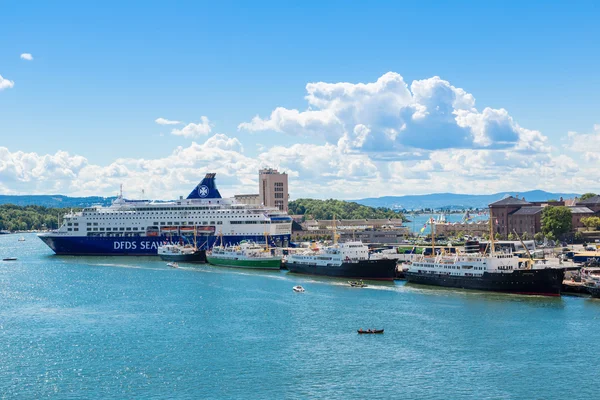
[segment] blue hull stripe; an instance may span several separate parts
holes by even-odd
[[[189,244],[189,238],[182,239],[178,236],[166,237],[167,236],[147,237],[88,237],[60,236],[56,236],[39,236],[41,240],[45,242],[57,255],[100,255],[104,256],[111,255],[144,256],[157,255],[157,248],[162,244],[166,242],[179,243],[180,239]],[[243,240],[252,240],[258,243],[264,243],[264,235],[232,236],[227,236],[223,235],[223,244],[229,244],[234,245]],[[197,238],[197,245],[199,249],[205,250],[213,246],[215,242],[220,243],[221,238],[217,236],[209,236]],[[270,245],[281,247],[285,247],[289,245],[291,235],[277,235],[269,237]]]

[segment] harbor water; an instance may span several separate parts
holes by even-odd
[[[368,288],[350,288],[345,280],[294,275],[285,271],[252,271],[186,264],[175,270],[156,258],[55,256],[35,235],[27,234],[21,243],[16,235],[0,235],[0,258],[15,256],[18,261],[0,261],[0,399],[139,398],[273,399],[279,398],[526,399],[600,399],[600,360],[595,351],[600,340],[600,300],[575,297],[530,297],[407,285],[403,282],[387,283],[368,282]],[[358,328],[386,329],[384,335],[357,335]],[[303,285],[306,293],[293,293],[294,285]]]
[[[414,214],[409,213],[405,214],[408,221],[403,224],[413,233],[426,235],[431,233],[431,229],[429,221],[432,218],[437,221],[440,217],[441,213],[430,213]],[[471,212],[469,219],[465,221],[464,213],[452,213],[444,214],[447,223],[475,223],[484,221],[488,221],[489,215],[485,213]]]

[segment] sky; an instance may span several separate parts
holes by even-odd
[[[164,2],[142,1],[69,2],[1,1],[0,10],[0,194],[115,195],[122,183],[125,197],[167,199],[187,194],[207,172],[216,172],[218,185],[223,195],[258,192],[258,168],[272,167],[289,173],[290,197],[357,199],[369,197],[447,192],[479,194],[539,189],[564,192],[600,192],[600,80],[599,75],[600,7],[592,2],[431,2],[427,1],[315,2]]]

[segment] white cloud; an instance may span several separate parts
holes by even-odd
[[[584,134],[572,131],[567,134],[566,143],[563,148],[578,155],[583,157],[586,162],[600,161],[600,124],[595,124],[591,133],[584,133]]]
[[[401,75],[389,71],[374,82],[368,83],[310,83],[306,85],[308,109],[304,111],[277,107],[268,118],[254,117],[251,121],[239,124],[238,129],[250,131],[272,131],[290,134],[323,137],[328,143],[336,143],[340,140],[350,148],[372,152],[395,152],[410,149],[424,149],[429,150],[459,148],[511,149],[531,152],[548,151],[545,137],[539,132],[520,127],[504,109],[485,108],[481,113],[476,109],[474,96],[436,76],[428,79],[413,81],[409,88]]]
[[[164,157],[153,159],[118,159],[107,165],[91,165],[86,158],[60,151],[53,155],[43,155],[18,151],[10,152],[6,147],[0,147],[0,193],[32,194],[103,195],[110,196],[116,193],[121,182],[131,198],[139,197],[143,188],[148,196],[159,199],[171,199],[187,194],[202,178],[206,172],[217,172],[220,185],[224,186],[230,195],[243,191],[256,190],[257,171],[260,165],[258,160],[246,157],[243,153],[243,148],[238,139],[219,134],[208,138],[204,143],[193,142],[187,147],[178,147]]]
[[[5,89],[14,87],[14,81],[9,80],[2,77],[2,75],[0,75],[0,91]]]
[[[170,120],[163,118],[157,118],[154,122],[160,125],[174,125],[181,124],[181,122],[180,121]]]
[[[337,144],[298,144],[266,148],[255,157],[246,156],[240,139],[217,133],[200,143],[193,142],[187,147],[180,146],[161,157],[153,159],[117,159],[106,165],[92,165],[85,157],[61,151],[51,155],[10,151],[0,147],[0,192],[25,194],[114,195],[122,182],[129,198],[140,197],[143,188],[148,198],[173,199],[181,195],[186,196],[206,172],[217,172],[218,182],[224,195],[257,192],[257,170],[263,167],[274,167],[289,174],[291,198],[307,197],[347,199],[393,195],[439,192],[468,193],[488,193],[516,189],[525,190],[542,188],[548,190],[585,192],[599,190],[600,173],[594,166],[564,154],[534,153],[493,149],[445,149],[407,154],[392,160],[376,158],[373,154],[350,149],[341,141]],[[364,128],[358,127],[362,134],[370,134]]]
[[[33,59],[33,58],[32,54],[28,53],[24,53],[20,55],[20,58],[25,60],[32,61]]]
[[[201,122],[197,124],[193,123],[190,123],[181,129],[173,129],[170,134],[181,136],[188,138],[191,138],[211,134],[212,128],[209,119],[205,116],[201,116]]]

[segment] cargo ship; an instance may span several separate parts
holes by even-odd
[[[220,234],[226,244],[234,245],[244,240],[260,241],[267,232],[273,246],[287,247],[290,243],[292,219],[286,213],[275,208],[238,203],[235,199],[223,198],[217,188],[214,173],[208,173],[185,199],[181,197],[175,201],[128,200],[123,198],[122,191],[109,207],[101,206],[88,207],[78,212],[72,212],[65,215],[58,230],[37,235],[45,243],[58,255],[123,255],[140,256],[157,255],[157,248],[166,243],[190,244],[196,233],[199,249],[203,252],[212,247]]]

